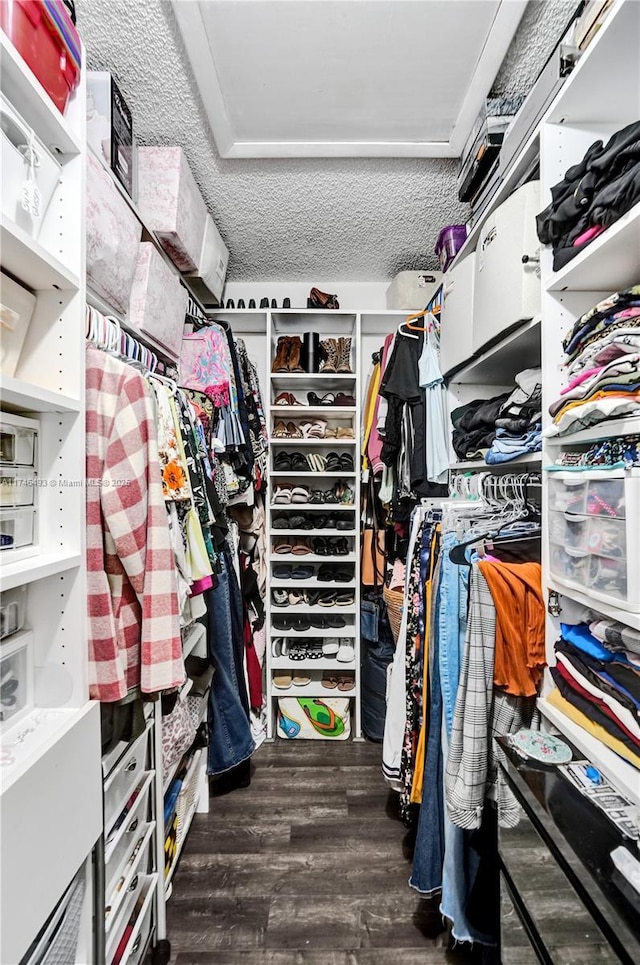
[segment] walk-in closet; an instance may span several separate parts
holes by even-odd
[[[0,0],[1,273],[0,301],[0,963],[9,965],[638,965],[640,952],[640,2],[635,0]]]

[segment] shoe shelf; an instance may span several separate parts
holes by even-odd
[[[297,563],[304,566],[308,563],[331,563],[335,564],[350,563],[355,563],[357,558],[355,552],[350,552],[346,554],[319,555],[314,553],[306,554],[285,554],[271,553],[270,560],[275,563]]]
[[[341,479],[352,502],[281,502],[272,498],[267,516],[267,536],[270,546],[267,585],[267,640],[283,638],[299,644],[314,638],[348,640],[353,646],[353,660],[344,664],[333,657],[298,660],[274,655],[269,645],[266,656],[268,696],[267,737],[275,737],[279,696],[352,697],[352,732],[355,739],[361,738],[359,624],[359,559],[357,510],[360,504],[359,442],[360,432],[360,316],[356,313],[310,310],[269,311],[267,340],[271,353],[267,368],[291,366],[289,370],[268,371],[271,399],[268,411],[272,433],[292,421],[295,426],[321,419],[320,431],[326,422],[330,428],[351,429],[352,437],[273,435],[270,440],[273,490],[290,487],[332,493]],[[276,687],[272,682],[273,671],[284,668],[294,673],[303,668],[307,671],[353,672],[355,686],[349,692],[323,687],[319,678],[303,686]],[[327,606],[299,603],[280,607],[272,601],[271,589],[297,590],[312,589],[352,594],[352,604]],[[284,542],[343,539],[347,553],[277,553],[272,549],[283,536]],[[346,627],[312,627],[304,631],[278,629],[278,620],[291,616],[346,616]],[[337,471],[332,460],[330,472],[303,467],[312,454],[325,455],[333,451],[353,457],[353,468]],[[321,363],[337,371],[304,372],[290,370],[306,364],[309,333],[319,334]],[[300,528],[300,518],[290,527],[288,520],[301,515],[307,527],[316,513],[344,522],[349,527]],[[347,581],[318,579],[321,566],[351,577]],[[298,453],[307,458],[294,460],[302,469],[280,469],[289,462],[283,455]],[[282,575],[283,564],[308,575],[305,579]],[[289,404],[276,404],[278,397]],[[332,404],[336,396],[341,404]]]
[[[295,685],[292,683],[289,687],[283,688],[272,683],[271,688],[271,693],[272,697],[324,697],[339,696],[352,697],[356,696],[357,691],[355,686],[349,690],[340,690],[336,687],[330,688],[324,687],[320,681],[311,681],[311,683],[304,685]]]
[[[293,660],[288,657],[282,656],[271,658],[271,670],[288,670],[295,669],[345,671],[353,671],[355,668],[355,660],[344,662],[337,661],[335,657],[324,657],[313,659],[309,658],[305,658],[301,660]],[[333,638],[338,639],[335,633]]]

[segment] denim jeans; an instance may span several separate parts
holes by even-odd
[[[466,632],[468,595],[469,567],[456,564],[449,559],[449,551],[458,543],[454,533],[448,533],[443,536],[442,546],[439,594],[438,621],[438,633],[439,637],[438,654],[443,706],[443,721],[449,737],[451,732]]]
[[[409,880],[409,885],[425,897],[441,890],[444,853],[444,835],[443,762],[441,742],[442,706],[438,652],[439,599],[434,609],[436,623],[432,637],[433,652],[429,658],[431,678],[430,693],[429,725],[424,772],[422,803],[420,809],[414,852],[412,874]]]
[[[229,552],[224,548],[217,585],[205,594],[208,612],[208,642],[209,658],[214,668],[214,672],[209,697],[209,729],[208,774],[213,775],[223,773],[250,757],[255,748],[249,721],[249,710],[244,671],[243,606],[239,585]]]

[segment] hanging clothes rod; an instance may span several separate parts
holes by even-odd
[[[167,354],[165,350],[152,339],[134,329],[122,315],[112,309],[108,303],[89,288],[87,286],[86,295],[86,304],[105,317],[115,319],[122,330],[131,338],[156,356],[157,360],[165,365],[176,366],[176,360]]]
[[[87,302],[86,309],[86,338],[99,347],[119,354],[143,365],[150,373],[154,373],[158,367],[159,362],[158,355],[123,329],[117,317],[103,314]]]

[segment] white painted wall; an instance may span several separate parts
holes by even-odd
[[[258,308],[262,297],[275,298],[280,309],[285,296],[291,299],[291,307],[306,309],[308,296],[311,288],[316,287],[325,293],[337,294],[341,310],[352,311],[385,310],[386,306],[386,291],[393,279],[389,279],[367,282],[321,281],[302,282],[294,281],[254,283],[244,282],[230,282],[225,286],[224,295],[225,304],[230,297],[234,300],[236,308],[240,297],[244,299],[246,307],[250,298],[254,298]]]

